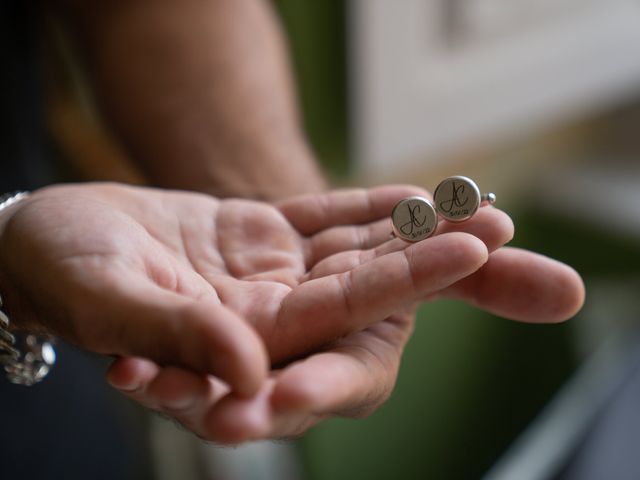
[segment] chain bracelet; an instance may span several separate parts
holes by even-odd
[[[39,382],[48,374],[56,359],[55,350],[51,341],[41,340],[35,335],[29,334],[25,336],[22,350],[17,347],[17,339],[9,330],[10,320],[6,313],[2,311],[3,302],[0,295],[0,363],[4,368],[8,380],[13,383],[29,386]],[[0,197],[0,212],[29,195],[25,192],[14,193]]]

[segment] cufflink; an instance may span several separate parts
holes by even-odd
[[[492,193],[481,194],[477,184],[470,178],[463,176],[451,176],[439,183],[434,192],[434,206],[438,213],[446,220],[453,222],[461,222],[467,220],[473,216],[481,205],[495,203],[496,199],[496,195]]]
[[[411,242],[416,242],[429,237],[435,232],[438,221],[436,210],[431,202],[426,198],[419,196],[412,196],[399,201],[395,206],[391,214],[393,229],[392,235]]]

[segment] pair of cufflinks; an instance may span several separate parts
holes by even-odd
[[[438,214],[448,221],[455,222],[461,222],[470,219],[482,205],[495,203],[497,197],[492,193],[482,195],[476,183],[468,177],[460,176],[452,176],[443,180],[436,188],[433,195],[433,204],[429,199],[419,196],[407,197],[396,204],[391,215],[393,230],[393,235],[409,242],[416,242],[429,237],[435,232],[438,222]]]

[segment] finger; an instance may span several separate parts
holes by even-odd
[[[394,387],[402,351],[413,328],[413,315],[410,315],[411,320],[395,321],[387,320],[362,331],[343,338],[329,351],[316,354],[286,368],[277,378],[271,400],[275,409],[281,412],[307,412],[322,415],[336,415],[352,417],[361,417],[369,415],[387,399]]]
[[[149,385],[145,391],[145,401],[156,404],[159,410],[170,416],[190,430],[200,436],[207,435],[203,426],[203,420],[205,416],[217,403],[223,397],[229,393],[229,389],[224,383],[213,377],[196,373],[176,367],[164,367]]]
[[[225,395],[229,392],[229,388],[222,382],[214,378],[175,367],[161,367],[151,361],[141,358],[130,357],[116,360],[107,371],[107,379],[111,385],[133,400],[148,408],[162,412],[171,417],[193,432],[201,436],[205,435],[202,425],[202,421],[207,412]]]
[[[279,202],[278,208],[298,231],[305,235],[311,235],[333,226],[368,223],[389,216],[393,207],[399,200],[407,196],[416,195],[429,196],[426,191],[418,187],[407,185],[389,185],[368,189],[353,189],[333,191],[322,194],[314,194],[298,196]]]
[[[117,389],[122,393],[146,407],[152,409],[157,409],[158,405],[146,397],[145,391],[148,386],[159,373],[160,367],[155,363],[146,359],[135,357],[125,357],[127,358],[116,359],[110,366],[106,374],[106,379],[110,385]]]
[[[568,319],[577,313],[584,303],[585,293],[584,285],[578,273],[570,267],[560,262],[532,252],[514,248],[503,248],[491,254],[488,262],[477,272],[443,290],[442,295],[446,297],[460,299],[500,316],[526,322],[539,323],[558,322]]]
[[[480,208],[470,220],[463,222],[456,222],[440,221],[435,235],[453,232],[464,232],[475,236],[484,242],[489,252],[496,250],[512,240],[514,233],[514,225],[512,220],[508,214],[494,207],[487,206]]]
[[[275,380],[270,378],[259,394],[251,398],[239,398],[233,395],[229,395],[212,408],[204,419],[205,431],[204,438],[226,445],[233,445],[252,440],[290,438],[301,434],[327,416],[307,412],[295,411],[279,412],[274,409],[271,398]]]
[[[248,440],[269,439],[298,435],[322,419],[322,416],[295,411],[283,412],[275,412],[270,399],[274,380],[264,382],[261,393],[249,399],[230,395],[228,387],[216,379],[173,367],[162,368],[153,362],[141,358],[129,357],[116,360],[107,371],[108,382],[125,395],[145,407],[168,415],[202,438],[225,444],[237,444]]]
[[[123,280],[116,286],[106,286],[109,294],[103,289],[98,293],[103,305],[99,311],[90,310],[81,321],[75,322],[83,327],[78,333],[84,346],[100,353],[149,358],[159,364],[184,367],[202,373],[214,375],[226,382],[240,395],[251,395],[257,391],[266,377],[268,366],[267,354],[262,342],[255,331],[240,317],[211,298],[191,299],[153,285],[146,284],[142,279],[127,282]]]
[[[232,394],[226,396],[205,415],[202,424],[205,438],[223,444],[238,444],[246,441],[273,437],[271,433],[273,428],[273,410],[269,401],[274,383],[274,379],[268,379],[257,394],[249,398],[241,398]]]
[[[364,250],[374,248],[389,241],[392,228],[390,212],[382,219],[365,225],[338,226],[326,229],[309,238],[308,243],[307,268],[311,267],[323,259],[335,253],[351,250]],[[502,211],[488,206],[479,209],[470,220],[458,223],[445,221],[440,219],[435,235],[456,231],[466,232],[476,236],[484,241],[490,251],[494,250],[512,239],[514,231],[513,223],[510,217]]]
[[[475,236],[484,242],[490,253],[512,240],[514,229],[512,220],[506,213],[494,208],[482,208],[470,221],[458,223],[440,221],[436,235],[453,232],[464,232]],[[309,279],[317,278],[328,275],[347,271],[381,256],[406,248],[408,243],[400,239],[388,240],[387,234],[387,241],[376,247],[365,251],[359,250],[349,250],[336,253],[318,262],[311,270],[308,275]],[[340,247],[349,247],[346,242]]]
[[[488,255],[486,246],[474,236],[458,232],[440,235],[409,246],[403,250],[380,257],[346,272],[310,280],[293,289],[283,301],[276,325],[265,335],[274,362],[308,351],[345,334],[362,329],[389,316],[401,308],[430,294],[444,288],[476,271],[486,260]]]
[[[322,260],[336,253],[351,250],[365,250],[374,248],[390,240],[392,229],[389,217],[364,225],[355,225],[334,227],[322,231],[307,240],[306,268],[310,268]]]

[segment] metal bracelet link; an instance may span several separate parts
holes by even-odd
[[[22,351],[16,347],[17,339],[9,330],[10,320],[6,313],[1,310],[3,303],[0,295],[0,363],[4,368],[8,380],[13,383],[29,386],[39,382],[48,374],[56,359],[55,350],[51,341],[39,339],[37,335],[27,334],[24,338]],[[25,191],[0,197],[0,212],[29,195]]]

